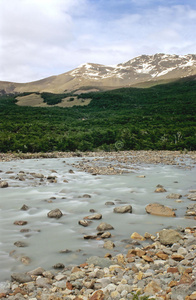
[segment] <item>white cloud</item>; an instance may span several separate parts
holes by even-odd
[[[125,61],[142,54],[152,54],[157,52],[161,52],[183,54],[195,52],[196,40],[195,33],[196,11],[191,7],[187,5],[163,6],[149,7],[148,9],[134,10],[129,9],[125,6],[125,10],[114,14],[109,11],[105,12],[103,5],[96,10],[97,6],[102,3],[102,0],[96,2],[89,0],[1,0],[0,3],[0,65],[0,80],[6,80],[24,82],[38,79],[52,75],[62,73],[70,70],[85,62],[95,62],[105,64],[115,64]],[[115,3],[119,0],[110,0],[110,3]],[[121,4],[131,2],[122,0]],[[159,2],[165,3],[161,0]]]

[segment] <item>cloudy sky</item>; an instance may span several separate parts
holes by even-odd
[[[181,54],[196,53],[196,0],[191,0],[0,0],[0,80],[23,82],[36,80],[53,75],[57,75],[73,69],[82,63],[89,62],[111,65],[127,61],[139,55],[160,53]]]

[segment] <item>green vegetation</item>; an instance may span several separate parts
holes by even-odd
[[[133,297],[132,300],[149,300],[147,299],[151,300],[149,299],[154,300],[156,299],[149,296],[139,296],[142,294],[139,292],[135,293],[132,293]]]
[[[80,150],[78,151],[102,150],[109,151],[128,150],[132,149],[139,150],[143,149],[176,150],[196,150],[196,124],[195,120],[196,112],[196,81],[192,80],[182,81],[152,87],[147,89],[131,88],[126,88],[104,92],[93,92],[77,95],[81,99],[93,99],[88,106],[74,106],[70,108],[52,107],[24,107],[16,105],[16,96],[7,96],[5,95],[0,98],[0,152],[7,152],[11,151],[20,152],[72,151]],[[67,94],[58,94],[42,93],[41,95],[48,104],[53,104],[58,103],[65,97],[72,97],[75,95]]]

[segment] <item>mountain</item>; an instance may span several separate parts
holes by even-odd
[[[79,66],[78,68],[57,76],[53,76],[37,81],[26,83],[15,83],[3,81],[0,82],[0,93],[12,93],[35,92],[42,92],[61,93],[73,91],[77,93],[83,92],[86,90],[98,91],[99,90],[108,90],[123,87],[137,86],[144,87],[172,81],[186,77],[196,75],[196,54],[180,55],[172,55],[159,53],[154,55],[143,55],[135,58],[123,63],[113,66],[108,66],[92,63],[86,63]]]

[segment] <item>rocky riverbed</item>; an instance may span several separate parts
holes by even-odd
[[[191,300],[196,299],[196,228],[186,228],[185,230],[177,231],[169,229],[161,230],[156,237],[146,232],[144,236],[134,233],[127,242],[126,249],[127,254],[119,254],[112,256],[109,252],[102,258],[95,256],[90,257],[80,265],[67,267],[60,263],[55,265],[53,270],[46,270],[40,267],[29,272],[25,273],[12,273],[12,282],[4,282],[0,284],[0,299],[28,299],[32,300],[39,299],[45,300],[60,299],[91,300],[106,299],[110,300],[117,299],[133,299],[133,295],[145,295],[155,299],[182,299]]]
[[[2,262],[1,274],[6,273],[6,266],[13,266],[11,274],[12,281],[3,280],[0,284],[0,298],[5,299],[100,299],[132,299],[137,292],[158,299],[196,299],[196,229],[195,225],[196,209],[196,187],[195,174],[196,152],[186,153],[163,151],[130,151],[113,153],[59,153],[37,154],[0,154],[1,220],[1,240],[0,251]],[[63,248],[63,239],[70,248]],[[44,256],[50,264],[44,262]],[[8,250],[9,259],[6,254]]]

